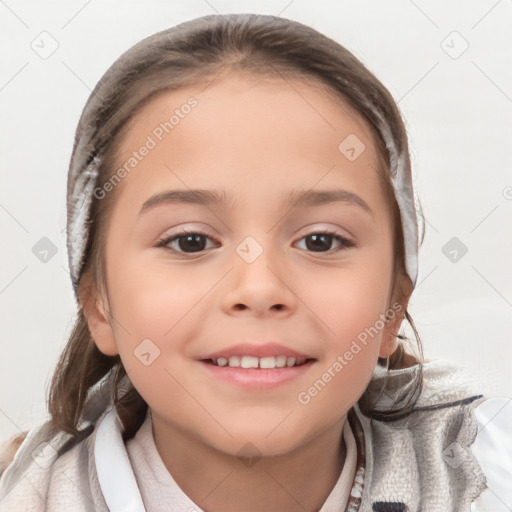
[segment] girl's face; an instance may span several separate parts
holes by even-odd
[[[333,426],[342,425],[348,410],[360,397],[371,378],[378,356],[387,357],[396,347],[395,337],[405,309],[391,298],[393,257],[391,216],[378,180],[378,150],[367,124],[337,98],[304,81],[254,78],[233,74],[202,89],[193,88],[163,93],[152,100],[135,118],[126,131],[118,156],[117,183],[96,190],[96,195],[118,194],[109,222],[106,238],[106,282],[110,303],[100,298],[88,316],[91,333],[102,353],[119,354],[133,384],[151,408],[154,425],[168,432],[178,429],[211,446],[234,455],[250,442],[263,455],[283,454],[297,448]],[[295,351],[308,359],[304,366],[267,369],[214,367],[206,356],[242,356],[242,364],[278,364]]]

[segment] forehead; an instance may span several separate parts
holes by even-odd
[[[151,99],[125,126],[117,155],[116,168],[123,166],[129,171],[120,188],[127,187],[132,200],[160,184],[182,188],[195,185],[213,186],[220,184],[241,190],[249,183],[256,185],[270,181],[274,189],[287,189],[291,180],[301,187],[311,188],[318,179],[325,185],[343,173],[349,185],[361,181],[375,180],[383,161],[369,123],[346,102],[318,82],[311,80],[233,74],[194,86],[174,91],[164,91]],[[133,155],[143,148],[144,156]]]

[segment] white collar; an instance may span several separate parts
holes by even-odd
[[[94,457],[99,484],[106,503],[110,512],[146,512],[133,470],[129,460],[127,451],[122,438],[122,424],[114,406],[99,421],[94,444]],[[354,468],[345,466],[344,470],[321,510],[331,510],[336,505],[348,482],[352,483]],[[347,420],[344,428],[343,437],[348,444],[347,449],[347,455],[355,456],[356,447],[354,438]]]
[[[106,503],[110,512],[146,512],[142,499],[122,438],[122,425],[114,406],[102,419],[97,430],[94,446],[94,457],[99,484]]]

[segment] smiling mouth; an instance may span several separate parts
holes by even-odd
[[[302,366],[307,363],[315,360],[311,358],[299,358],[283,356],[269,356],[265,357],[243,356],[232,356],[230,357],[221,357],[214,359],[205,359],[204,361],[215,366],[232,368],[253,369],[265,369],[288,368]]]

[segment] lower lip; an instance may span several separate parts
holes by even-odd
[[[314,363],[313,359],[300,366],[276,368],[272,369],[249,368],[247,369],[240,368],[222,367],[203,361],[199,361],[213,376],[248,389],[263,390],[270,389],[291,381],[305,374]]]

